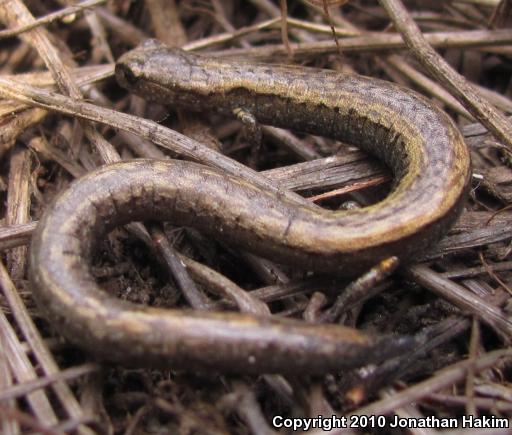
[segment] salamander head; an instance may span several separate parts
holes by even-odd
[[[165,104],[171,104],[190,105],[190,98],[186,101],[181,101],[191,94],[199,94],[207,91],[207,81],[204,76],[202,64],[203,60],[201,56],[186,52],[180,49],[171,48],[155,40],[148,40],[133,50],[121,56],[116,64],[115,72],[116,78],[119,84],[130,91],[145,98]]]

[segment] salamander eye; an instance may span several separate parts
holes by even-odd
[[[141,77],[141,71],[139,67],[135,64],[126,64],[120,63],[116,65],[116,77],[120,83],[125,83],[128,85],[133,87]]]

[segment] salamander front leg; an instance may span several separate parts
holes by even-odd
[[[241,108],[237,108],[233,110],[234,115],[244,124],[244,135],[251,145],[251,155],[249,159],[249,166],[253,168],[257,167],[259,153],[261,149],[262,139],[262,129],[261,125],[253,114],[245,109]]]

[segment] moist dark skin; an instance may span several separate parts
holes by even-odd
[[[277,261],[309,269],[338,274],[354,274],[392,255],[407,259],[438,240],[458,216],[467,192],[470,169],[469,154],[461,135],[447,115],[424,98],[408,90],[383,81],[324,70],[217,60],[167,48],[152,40],[120,58],[115,73],[120,85],[146,98],[164,103],[216,111],[231,116],[234,109],[242,108],[251,112],[260,122],[328,136],[355,144],[387,162],[397,178],[393,191],[384,201],[362,210],[334,212],[299,203],[241,179],[201,165],[179,161],[138,160],[106,166],[76,181],[48,208],[32,240],[30,274],[35,299],[66,337],[102,358],[128,365],[258,373],[288,372],[319,373],[385,360],[412,345],[408,339],[375,338],[348,328],[332,325],[313,325],[295,321],[262,318],[234,313],[203,313],[140,307],[109,296],[97,286],[88,268],[96,241],[113,227],[137,220],[164,220],[195,227],[246,250]]]

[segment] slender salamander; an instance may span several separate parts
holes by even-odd
[[[137,160],[105,166],[76,181],[55,200],[41,219],[31,245],[30,276],[35,299],[65,336],[102,358],[131,365],[159,366],[246,372],[296,372],[319,373],[387,359],[411,344],[408,339],[379,338],[336,325],[313,325],[291,320],[268,319],[234,313],[211,313],[142,307],[114,298],[99,288],[89,270],[96,241],[114,227],[131,221],[164,220],[195,227],[267,258],[313,270],[352,274],[394,254],[405,260],[440,239],[461,211],[469,184],[470,160],[463,138],[448,116],[425,98],[399,86],[372,78],[309,68],[246,63],[190,54],[150,41],[121,57],[116,68],[117,82],[136,94],[163,103],[216,111],[229,116],[240,107],[252,113],[260,122],[326,136],[354,144],[385,161],[397,179],[390,195],[380,203],[360,210],[330,211],[294,201],[241,179],[192,162]]]

